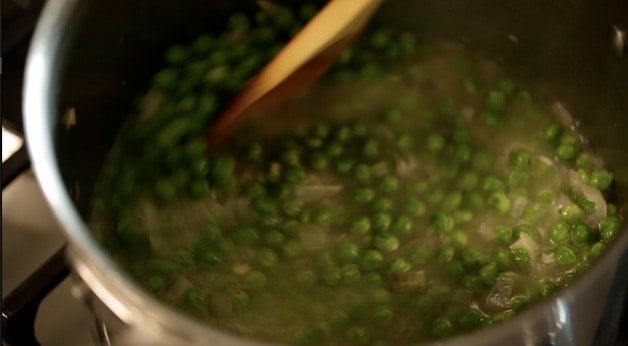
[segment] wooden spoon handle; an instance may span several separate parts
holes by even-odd
[[[219,116],[217,120],[208,133],[208,139],[211,144],[216,144],[224,138],[233,125],[237,123],[247,111],[255,107],[267,105],[270,101],[275,103],[292,96],[314,80],[330,66],[347,46],[365,26],[377,7],[381,4],[384,0],[332,0],[313,18],[306,25],[243,89],[232,102]]]

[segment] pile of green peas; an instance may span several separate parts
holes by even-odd
[[[295,10],[279,7],[249,15],[235,14],[229,19],[225,33],[218,36],[203,35],[190,44],[172,47],[166,54],[166,67],[158,72],[138,114],[121,132],[92,201],[92,223],[101,242],[140,284],[166,302],[227,331],[262,340],[300,344],[397,344],[435,340],[496,324],[569,283],[597,257],[618,231],[622,221],[611,199],[613,178],[575,131],[551,121],[546,109],[508,79],[485,77],[467,53],[420,43],[413,34],[374,28],[341,56],[326,78],[339,85],[380,85],[377,90],[403,86],[400,97],[344,110],[342,116],[288,123],[273,134],[248,129],[223,148],[208,148],[203,134],[217,113],[245,83],[317,9],[309,4]],[[441,76],[433,74],[439,61],[447,61],[456,84],[451,94],[429,91]],[[527,116],[537,125],[518,132]],[[463,117],[465,104],[473,105],[474,117]],[[422,102],[408,101],[409,94]]]

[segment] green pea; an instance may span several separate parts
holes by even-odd
[[[412,228],[412,220],[408,217],[404,215],[403,215],[399,217],[392,223],[391,227],[391,231],[396,234],[400,236],[406,235],[410,233]]]
[[[265,215],[273,215],[277,213],[277,205],[273,199],[267,196],[259,196],[261,197],[254,198],[251,202],[253,209],[259,213]]]
[[[242,310],[246,308],[250,305],[250,298],[247,292],[239,289],[232,293],[231,298],[232,299],[230,299],[232,307],[236,310]]]
[[[488,192],[499,192],[504,190],[505,188],[505,184],[499,179],[493,176],[489,176],[485,177],[482,183],[482,187],[483,191]]]
[[[266,215],[268,216],[263,216],[261,222],[262,225],[268,228],[273,228],[278,226],[283,222],[281,218],[279,216],[275,215]]]
[[[431,225],[437,230],[443,232],[450,232],[455,227],[455,223],[454,219],[450,215],[443,212],[438,212],[433,215],[431,222]]]
[[[363,216],[351,222],[350,226],[349,226],[352,233],[364,235],[369,233],[371,228],[371,221],[368,217],[364,216]]]
[[[367,122],[363,120],[356,120],[351,123],[351,128],[354,136],[357,137],[363,137],[367,135],[369,131],[369,126]]]
[[[346,340],[351,343],[357,345],[363,345],[368,344],[371,338],[370,333],[365,327],[359,327],[351,327],[346,330],[345,335]]]
[[[296,148],[289,148],[283,152],[280,156],[281,162],[285,164],[292,165],[298,165],[300,161],[300,153],[298,149]]]
[[[292,240],[290,240],[285,243],[282,249],[285,256],[289,258],[293,258],[297,257],[302,254],[302,250],[301,246],[298,241]]]
[[[555,193],[551,191],[546,189],[539,192],[537,197],[540,202],[546,205],[550,205],[554,204],[556,198]]]
[[[464,193],[461,205],[464,208],[473,211],[483,211],[485,202],[483,197],[480,193],[473,191],[469,191],[471,192]]]
[[[379,287],[383,285],[384,281],[379,273],[375,272],[369,272],[365,274],[363,279],[366,284],[372,287]]]
[[[470,330],[485,326],[489,323],[489,317],[478,309],[471,308],[464,311],[458,319],[458,323],[462,328],[466,330]]]
[[[354,167],[353,172],[354,178],[358,181],[364,183],[366,183],[370,181],[372,177],[371,170],[368,165],[364,164],[358,164]]]
[[[204,179],[194,179],[196,180],[192,180],[189,184],[188,190],[189,192],[189,196],[193,198],[198,199],[205,197],[209,195],[210,191],[209,187]]]
[[[467,246],[468,244],[468,237],[466,233],[462,231],[458,230],[451,232],[451,244],[456,247],[459,248],[463,248]]]
[[[318,123],[313,127],[312,134],[317,137],[321,138],[325,138],[329,135],[331,131],[329,125],[324,123]]]
[[[467,268],[476,268],[480,266],[486,262],[486,258],[483,253],[479,250],[470,248],[465,248],[462,252],[462,258],[463,262]]]
[[[251,182],[245,186],[245,191],[248,197],[252,199],[255,198],[264,196],[267,192],[265,187],[262,183],[258,182]]]
[[[313,169],[318,170],[323,170],[327,168],[329,164],[329,161],[326,155],[319,151],[314,151],[310,156],[310,165]]]
[[[577,156],[575,164],[576,168],[580,169],[584,169],[586,170],[590,169],[594,162],[593,159],[592,155],[586,152],[582,152]]]
[[[357,258],[359,254],[359,248],[356,244],[352,243],[343,243],[338,249],[337,256],[340,261],[346,263],[350,263],[357,259]]]
[[[526,168],[530,166],[532,159],[531,154],[524,149],[512,149],[509,154],[509,162],[511,166],[518,168]]]
[[[619,217],[615,216],[606,216],[600,223],[599,227],[601,236],[603,240],[610,240],[616,234],[620,227],[621,223]]]
[[[371,159],[375,158],[379,155],[380,149],[380,144],[377,140],[373,139],[368,139],[365,143],[362,149],[362,153],[365,158]]]
[[[530,297],[529,297],[525,295],[522,294],[518,295],[512,296],[509,302],[509,307],[515,311],[519,311],[528,306],[530,302]]]
[[[555,155],[561,160],[565,161],[569,161],[575,158],[577,151],[575,146],[571,144],[561,144],[556,148],[555,153]]]
[[[407,185],[408,192],[411,194],[421,194],[427,190],[428,186],[428,184],[426,180],[420,179],[415,179],[410,181]]]
[[[433,322],[431,326],[430,333],[434,338],[440,339],[444,338],[452,334],[454,330],[450,320],[445,317],[439,317]]]
[[[271,231],[267,231],[264,235],[264,240],[266,245],[272,248],[276,248],[283,244],[285,240],[285,236],[279,231],[275,230],[269,230]]]
[[[177,70],[173,69],[165,69],[160,71],[154,76],[152,81],[154,86],[157,88],[165,90],[172,90],[176,85],[178,79],[178,75]]]
[[[402,151],[406,151],[410,149],[412,145],[413,141],[413,137],[407,134],[401,134],[396,138],[395,143],[396,147]]]
[[[471,162],[473,168],[479,171],[484,171],[488,169],[493,166],[493,161],[491,157],[488,153],[481,151],[476,151],[473,155]]]
[[[425,214],[426,212],[426,208],[423,202],[422,203],[419,199],[413,198],[409,198],[405,204],[404,210],[406,214],[407,214],[414,217],[419,217]]]
[[[492,286],[499,274],[499,270],[497,264],[493,263],[488,263],[481,268],[479,272],[479,275],[483,283],[487,286]]]
[[[473,154],[473,150],[469,145],[465,144],[461,144],[457,146],[456,147],[454,153],[454,159],[458,162],[467,162],[471,159]]]
[[[383,212],[378,212],[373,215],[371,222],[373,229],[377,231],[385,231],[389,228],[392,221],[391,215]]]
[[[460,261],[452,260],[454,261],[450,261],[445,264],[445,273],[446,273],[448,277],[457,282],[461,281],[463,278],[465,274],[465,269],[463,265]]]
[[[532,101],[532,97],[528,91],[522,90],[517,93],[516,98],[517,102],[521,103],[522,104],[530,104]]]
[[[528,250],[524,248],[513,248],[515,249],[511,249],[511,252],[512,258],[515,264],[519,266],[525,267],[531,264],[531,256]]]
[[[180,45],[176,45],[167,50],[165,57],[166,57],[166,61],[170,64],[176,65],[187,61],[189,54],[186,48]]]
[[[592,245],[590,251],[590,255],[594,258],[595,258],[602,254],[603,250],[604,252],[605,245],[604,243],[600,241],[601,242],[597,242]]]
[[[514,169],[510,171],[509,171],[507,175],[507,181],[509,186],[513,188],[515,188],[524,187],[528,180],[528,176],[527,173],[520,169]]]
[[[332,286],[336,286],[340,284],[342,280],[342,270],[336,267],[330,267],[323,270],[323,271],[321,275],[324,282],[328,285]]]
[[[436,205],[440,203],[444,200],[445,196],[445,194],[443,190],[439,189],[434,189],[429,192],[427,197],[428,201],[429,202],[434,205]]]
[[[493,206],[493,209],[502,214],[507,212],[510,210],[511,204],[510,198],[503,192],[494,192],[489,196],[488,201],[489,205]]]
[[[379,306],[374,309],[374,310],[372,314],[372,318],[377,324],[384,325],[388,325],[392,322],[394,317],[394,313],[392,309],[390,307],[386,306]]]
[[[380,268],[384,261],[384,257],[379,251],[373,250],[366,250],[362,255],[360,259],[360,264],[363,269],[368,271],[373,270]]]
[[[178,250],[175,256],[175,261],[183,268],[189,268],[193,266],[194,266],[195,262],[194,254],[190,251],[184,250]]]
[[[268,280],[265,274],[261,272],[256,270],[253,270],[246,274],[245,280],[247,285],[252,289],[260,289],[266,286]]]
[[[197,257],[199,264],[207,268],[208,267],[213,267],[222,263],[222,260],[219,255],[217,251],[212,249],[207,249],[209,250],[202,251]]]
[[[218,246],[220,250],[224,253],[228,253],[234,250],[235,246],[235,243],[231,239],[224,237],[218,240]]]
[[[586,224],[582,223],[577,223],[579,224],[574,225],[571,230],[571,238],[575,244],[586,244],[590,241],[591,237],[591,232],[589,228]]]
[[[442,208],[446,211],[453,211],[459,207],[462,201],[462,193],[458,191],[456,191],[447,195],[442,202]]]
[[[157,293],[161,292],[165,287],[166,285],[166,281],[163,277],[156,275],[151,275],[144,283],[147,289],[151,291]]]
[[[358,266],[354,264],[349,264],[342,267],[342,272],[343,282],[347,284],[352,284],[358,282],[360,279],[360,272]]]
[[[316,345],[321,343],[325,336],[324,332],[312,328],[304,329],[297,332],[294,340],[294,344],[299,345],[305,346]]]
[[[249,226],[239,226],[234,232],[234,238],[237,242],[248,245],[253,244],[257,242],[259,238],[259,234],[257,232],[253,227]]]
[[[572,132],[566,132],[561,135],[560,139],[560,143],[562,144],[575,145],[579,143],[580,141],[579,136]]]
[[[344,152],[344,148],[342,144],[342,143],[335,141],[331,141],[327,143],[325,151],[328,156],[331,157],[337,157],[343,154]]]
[[[340,173],[345,174],[349,173],[352,169],[355,163],[353,160],[346,157],[339,157],[335,162],[335,166],[336,170]]]
[[[220,157],[215,159],[211,163],[210,172],[210,176],[214,184],[219,187],[228,191],[234,190],[236,185],[235,170],[235,162],[233,158],[229,157]]]
[[[462,224],[467,223],[473,220],[474,216],[474,215],[471,211],[467,210],[457,210],[455,211],[454,212],[454,219],[457,224]]]
[[[505,246],[510,245],[514,240],[513,236],[512,229],[506,226],[497,226],[495,229],[495,238],[498,243]]]
[[[497,268],[501,271],[509,270],[514,266],[513,257],[509,251],[505,249],[496,249],[491,253],[490,258],[492,262],[496,264]]]
[[[600,190],[606,190],[611,184],[613,180],[613,174],[603,169],[592,171],[589,181],[590,184]]]
[[[181,303],[184,308],[195,311],[200,311],[205,305],[205,297],[204,293],[202,289],[195,287],[186,290],[181,299]]]
[[[297,274],[297,281],[300,285],[308,287],[313,287],[316,283],[316,275],[310,270],[303,270]]]
[[[476,275],[466,275],[462,280],[462,286],[467,289],[473,292],[479,292],[483,287],[483,281],[481,277]]]
[[[391,252],[395,250],[399,247],[399,240],[394,236],[390,234],[386,233],[380,233],[374,237],[373,241],[373,245],[378,249],[387,252]]]
[[[427,251],[421,247],[417,246],[414,246],[409,249],[407,257],[411,263],[416,264],[426,264],[429,258],[429,255]]]
[[[521,234],[524,233],[528,235],[537,242],[541,242],[541,235],[537,228],[527,225],[523,224],[525,225],[520,225],[516,227],[513,231],[513,235],[515,239],[519,239]]]
[[[295,217],[299,215],[303,209],[303,204],[301,201],[297,200],[289,200],[285,202],[284,202],[282,206],[283,210],[286,215],[291,217]]]
[[[285,181],[288,183],[293,184],[298,184],[302,182],[307,178],[307,174],[304,170],[299,167],[295,166],[289,166],[284,169],[284,173],[283,173]]]
[[[366,188],[362,188],[356,190],[353,195],[354,200],[359,203],[364,204],[372,201],[375,197],[375,193],[370,189]]]
[[[168,179],[161,179],[157,181],[155,188],[156,197],[162,202],[167,203],[171,202],[175,197],[177,193],[177,187]]]
[[[379,212],[383,212],[390,211],[393,207],[393,201],[389,198],[385,197],[383,198],[379,198],[375,200],[371,203],[371,207],[373,211]]]
[[[577,204],[573,203],[567,204],[558,209],[562,219],[569,224],[573,224],[581,220],[585,216],[582,210]]]
[[[448,246],[444,246],[446,247],[439,248],[436,253],[436,257],[438,261],[442,263],[446,263],[452,260],[456,253],[456,249],[454,247]]]
[[[506,96],[504,92],[500,90],[491,90],[493,91],[489,91],[486,97],[485,104],[489,110],[499,111],[503,109],[506,103]]]
[[[353,134],[351,129],[348,125],[344,125],[339,127],[334,131],[334,138],[341,142],[345,142],[352,138]]]
[[[563,222],[559,222],[551,226],[549,230],[549,237],[551,241],[555,244],[563,244],[569,241],[570,235],[569,227]]]
[[[399,187],[399,182],[397,178],[393,176],[388,175],[381,178],[380,184],[380,188],[383,192],[390,193],[395,192]]]
[[[544,130],[544,138],[551,141],[556,140],[562,135],[563,131],[562,127],[558,124],[555,123],[550,125]]]
[[[556,284],[550,281],[541,281],[539,285],[538,290],[539,294],[544,297],[549,295],[553,293],[558,287]]]
[[[402,258],[395,258],[390,262],[389,267],[389,273],[394,276],[398,276],[409,271],[412,267],[412,265],[404,259]]]
[[[479,179],[477,174],[475,172],[469,171],[465,171],[459,179],[457,184],[458,188],[462,189],[463,190],[472,190],[476,188],[479,183]]]
[[[277,263],[278,259],[278,257],[276,253],[272,250],[268,248],[262,248],[258,253],[257,257],[259,262],[264,266],[267,267],[271,267]]]
[[[430,133],[427,137],[426,141],[426,145],[429,150],[433,152],[437,152],[441,150],[445,145],[445,139],[440,135],[436,133]]]

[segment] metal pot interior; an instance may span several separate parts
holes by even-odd
[[[628,75],[628,57],[619,57],[612,44],[613,25],[628,30],[628,3],[615,1],[549,3],[525,1],[462,2],[455,0],[389,0],[374,19],[391,26],[411,29],[427,41],[443,39],[457,41],[492,58],[502,65],[518,83],[527,85],[532,92],[547,102],[562,100],[579,121],[582,130],[616,176],[615,187],[624,218],[628,218],[628,163],[625,152],[628,147]],[[254,8],[254,1],[211,1],[183,0],[176,3],[158,0],[116,1],[82,3],[72,22],[72,35],[67,37],[56,107],[55,150],[61,175],[79,213],[86,217],[89,211],[89,199],[94,183],[119,127],[132,112],[138,96],[147,88],[151,75],[159,69],[165,49],[174,43],[190,41],[201,33],[218,32],[224,25],[229,13]],[[625,245],[628,235],[624,233],[614,250],[614,261]],[[68,128],[67,115],[70,108],[75,109],[76,123]]]

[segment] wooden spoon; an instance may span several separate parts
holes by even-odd
[[[214,124],[207,133],[207,139],[210,145],[216,145],[226,138],[235,125],[255,108],[264,107],[279,103],[287,98],[293,96],[313,81],[329,67],[337,58],[348,44],[352,42],[364,27],[383,0],[331,0],[316,16],[312,18],[302,30],[254,77],[249,82],[226,109],[221,113]]]

